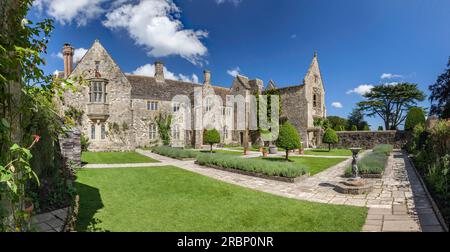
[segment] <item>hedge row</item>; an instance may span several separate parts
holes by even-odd
[[[161,155],[177,159],[179,159],[196,158],[199,153],[200,152],[195,151],[182,149],[169,147],[165,146],[160,146],[158,147],[153,147],[151,152]]]
[[[256,159],[236,158],[236,156],[224,154],[199,154],[197,157],[198,164],[208,166],[216,166],[227,169],[233,169],[273,176],[292,178],[298,177],[306,174],[307,169],[297,164],[287,162],[283,163],[277,162],[269,162],[264,160]]]

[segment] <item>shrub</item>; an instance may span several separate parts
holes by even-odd
[[[378,145],[373,148],[373,152],[384,153],[385,155],[389,156],[390,154],[393,150],[393,145],[387,144],[381,144],[379,145]]]
[[[384,131],[383,126],[379,126],[378,129],[378,131],[383,131],[383,129]]]
[[[281,127],[279,133],[278,140],[277,138],[276,143],[277,147],[280,147],[286,150],[286,160],[288,160],[289,151],[291,150],[300,148],[301,146],[300,136],[299,135],[296,128],[291,124],[289,122],[285,122]]]
[[[331,144],[335,144],[338,143],[339,139],[336,133],[333,129],[330,128],[325,131],[322,142],[325,143],[327,143],[329,148],[329,152],[331,149]]]
[[[356,125],[352,125],[351,127],[351,131],[358,131],[358,129]]]
[[[89,146],[90,144],[89,139],[83,132],[80,137],[81,146],[81,150],[84,152],[88,151]]]
[[[245,171],[262,174],[270,176],[276,176],[292,178],[300,176],[306,173],[306,168],[297,164],[289,162],[272,162],[265,160],[259,159],[255,159],[237,158],[234,156],[223,154],[199,154],[197,157],[197,161],[200,165],[211,166],[216,166],[227,169],[232,169]]]
[[[206,143],[210,145],[210,151],[212,152],[213,145],[219,143],[220,143],[220,134],[216,129],[212,129],[210,130],[206,130],[204,133],[204,143]]]
[[[419,107],[413,107],[409,109],[405,122],[405,130],[413,130],[416,125],[420,124],[424,125],[425,123],[425,114],[423,109]]]
[[[363,157],[357,161],[357,163],[358,169],[360,174],[381,174],[385,169],[386,163],[389,157],[382,152],[369,152]],[[352,172],[352,169],[350,165],[346,170],[345,173],[346,176],[351,176]]]
[[[160,146],[158,147],[154,147],[151,149],[154,153],[165,156],[177,159],[194,158],[199,154],[199,152],[191,150],[189,150],[174,148],[166,146]]]

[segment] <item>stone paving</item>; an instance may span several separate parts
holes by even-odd
[[[54,211],[33,216],[31,222],[32,228],[39,232],[63,232],[64,230],[65,222],[67,219],[69,208],[63,208]]]
[[[322,172],[295,183],[288,183],[238,174],[197,165],[192,161],[182,161],[155,154],[150,151],[138,150],[136,151],[162,163],[152,163],[151,167],[158,166],[171,165],[229,183],[285,197],[330,204],[360,206],[369,208],[367,219],[362,231],[385,231],[389,232],[420,231],[442,231],[425,192],[416,175],[407,157],[401,151],[396,151],[389,157],[388,163],[382,179],[369,179],[374,185],[372,192],[364,195],[354,195],[340,194],[334,190],[334,184],[344,180],[342,176],[346,168],[351,162],[351,157],[341,163]],[[105,165],[101,168],[113,167],[116,165]],[[257,156],[257,153],[251,153],[250,157]],[[123,163],[122,167],[131,167]],[[367,151],[360,154],[364,155]]]

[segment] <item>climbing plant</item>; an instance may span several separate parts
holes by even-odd
[[[158,132],[161,139],[163,143],[163,145],[169,145],[171,140],[170,133],[172,120],[172,116],[171,114],[159,113],[155,118],[155,122],[158,128]]]

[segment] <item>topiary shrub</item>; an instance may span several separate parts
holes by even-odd
[[[405,123],[405,130],[411,131],[412,130],[413,130],[416,125],[420,124],[424,125],[425,123],[425,114],[423,109],[419,107],[411,107],[408,112]]]
[[[210,130],[206,130],[204,133],[204,143],[209,144],[210,146],[210,152],[212,153],[214,143],[215,144],[220,143],[220,134],[216,129],[212,129]]]
[[[327,143],[329,147],[329,152],[331,149],[331,144],[334,144],[338,143],[339,139],[335,131],[334,130],[329,128],[325,131],[322,142],[325,143]]]
[[[285,157],[287,161],[289,158],[289,152],[290,150],[299,149],[301,146],[301,140],[296,128],[291,124],[289,122],[285,122],[281,127],[279,131],[279,135],[277,141],[276,139],[276,143],[277,147],[280,147],[286,150],[286,155]]]

